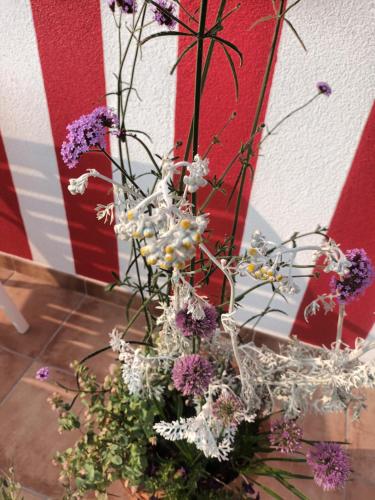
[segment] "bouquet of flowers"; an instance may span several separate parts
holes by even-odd
[[[352,410],[356,419],[365,403],[359,389],[375,386],[375,366],[360,357],[373,347],[358,339],[355,349],[344,345],[341,338],[346,304],[360,295],[371,282],[374,270],[363,248],[343,252],[323,227],[302,235],[297,233],[282,243],[271,242],[263,232],[255,231],[249,238],[248,250],[241,254],[236,246],[236,227],[245,179],[261,143],[285,120],[268,129],[259,121],[281,22],[294,4],[287,9],[283,0],[268,21],[276,24],[268,63],[250,136],[218,179],[206,153],[199,151],[200,101],[215,44],[224,51],[237,86],[236,66],[233,57],[243,58],[239,49],[222,35],[226,19],[239,9],[227,9],[226,0],[222,0],[214,26],[207,27],[208,0],[202,0],[197,11],[187,13],[191,21],[188,25],[177,16],[177,8],[186,9],[179,1],[163,0],[107,0],[119,33],[125,26],[129,32],[128,45],[120,48],[120,65],[117,77],[117,111],[101,106],[69,125],[67,138],[62,147],[62,157],[69,168],[76,167],[82,155],[92,150],[101,151],[121,174],[122,183],[91,169],[70,181],[68,188],[72,195],[84,195],[91,178],[99,178],[113,189],[113,203],[96,206],[97,219],[110,224],[119,239],[129,242],[132,250],[127,273],[110,286],[125,286],[142,300],[123,331],[115,328],[110,333],[109,345],[74,365],[78,389],[70,404],[57,396],[52,398],[53,407],[58,410],[60,430],[81,429],[82,435],[73,448],[57,454],[56,461],[62,465],[61,482],[66,488],[66,498],[82,498],[91,490],[104,499],[111,484],[120,479],[136,498],[194,499],[205,498],[258,498],[263,490],[269,497],[283,498],[261,480],[265,475],[273,478],[298,498],[307,498],[293,483],[293,478],[313,479],[325,492],[341,488],[350,475],[350,460],[340,443],[305,440],[298,418],[311,411],[319,413]],[[164,36],[189,36],[192,42],[176,63],[195,50],[196,64],[194,112],[183,158],[179,157],[182,143],[160,156],[153,154],[147,144],[147,134],[125,127],[129,97],[134,88],[134,75],[141,49],[152,39]],[[314,300],[305,310],[306,319],[323,308],[325,313],[339,307],[336,342],[329,348],[312,347],[294,338],[278,351],[250,341],[235,317],[242,298],[260,286],[270,287],[274,294],[286,297],[299,292],[294,274],[296,256],[305,252],[320,266],[322,272],[332,274],[331,289]],[[213,243],[209,238],[210,216],[208,212],[210,200],[221,190],[228,171],[239,166],[237,201],[233,230],[226,241]],[[134,140],[144,148],[150,160],[150,187],[145,192],[132,168],[128,146]],[[112,367],[104,381],[98,381],[85,364],[86,360],[110,348],[118,355],[118,366]],[[307,462],[311,472],[308,476],[269,465],[271,460]],[[205,295],[203,286],[220,275],[223,280],[220,304]],[[141,314],[147,329],[143,339],[129,339],[129,330]],[[124,84],[124,74],[131,44],[135,48],[129,83]],[[109,155],[106,144],[108,133],[118,141],[118,158]],[[332,93],[329,85],[320,81],[313,99]],[[249,288],[240,294],[237,289],[239,276],[248,281]],[[197,202],[197,190],[211,188],[202,204]],[[304,238],[313,234],[320,241],[316,244],[303,244]],[[145,35],[148,26],[155,23],[164,29]],[[74,411],[78,400],[86,410],[80,415]],[[260,319],[271,310],[269,305],[256,317]],[[209,149],[219,142],[218,136]]]

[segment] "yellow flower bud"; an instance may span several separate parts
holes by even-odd
[[[134,219],[134,212],[132,211],[128,211],[127,214],[127,218],[130,222],[131,221]]]
[[[255,256],[257,254],[257,250],[255,248],[251,247],[248,250],[248,254],[252,256]]]
[[[194,233],[192,236],[193,241],[199,244],[202,240],[202,237],[200,233]]]
[[[138,238],[142,236],[141,235],[139,231],[135,231],[132,233],[132,237],[134,238]]]
[[[150,251],[150,247],[149,246],[145,246],[140,249],[140,252],[142,256],[146,256],[149,255]]]
[[[174,268],[181,270],[182,269],[185,267],[185,263],[183,262],[176,262],[178,263],[174,264]]]
[[[143,233],[144,237],[146,238],[150,238],[154,236],[154,232],[153,231],[149,229],[145,229]]]
[[[182,242],[183,247],[187,249],[190,249],[192,247],[192,243],[189,238],[185,238]]]
[[[155,265],[157,261],[157,257],[152,255],[147,258],[147,264],[150,265]]]
[[[190,228],[191,224],[190,220],[186,219],[182,219],[180,222],[180,225],[182,229],[186,230]]]
[[[170,254],[167,254],[164,258],[167,263],[173,262],[174,258],[174,256]]]
[[[279,274],[276,276],[276,280],[279,282],[282,281],[283,277],[281,274]]]
[[[275,275],[274,274],[272,270],[271,269],[267,271],[267,275],[271,277]]]
[[[251,273],[254,271],[256,266],[254,265],[256,264],[251,263],[247,266],[247,270]]]
[[[257,270],[254,274],[256,278],[261,278],[262,274],[260,270]]]
[[[165,247],[165,253],[169,254],[173,254],[174,252],[174,247],[171,245],[169,245]]]

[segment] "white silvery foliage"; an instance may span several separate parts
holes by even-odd
[[[228,460],[233,447],[234,438],[236,433],[236,427],[230,426],[223,428],[219,421],[213,417],[212,412],[211,405],[206,403],[195,417],[184,418],[171,422],[160,422],[153,425],[156,432],[166,439],[172,441],[181,440],[185,440],[196,445],[197,448],[203,452],[206,457],[215,458],[221,461]]]
[[[187,354],[191,353],[191,344],[181,333],[177,328],[175,319],[176,311],[172,302],[171,305],[164,304],[160,304],[159,308],[163,311],[156,321],[160,328],[158,335],[156,348],[159,355],[166,355],[178,357],[182,354]]]
[[[161,398],[164,389],[160,383],[160,379],[166,369],[170,369],[170,363],[168,366],[168,359],[162,359],[158,357],[149,356],[145,356],[140,348],[133,349],[128,342],[121,340],[119,344],[116,341],[116,347],[119,345],[119,360],[122,364],[122,377],[131,394],[138,396]]]
[[[250,411],[262,411],[266,413],[271,413],[275,403],[281,404],[287,418],[294,418],[311,410],[320,413],[344,410],[352,406],[354,418],[358,416],[363,406],[363,398],[356,393],[359,388],[375,388],[375,363],[363,363],[360,358],[369,348],[361,341],[357,341],[356,348],[332,349],[308,346],[294,339],[282,348],[279,354],[264,346],[260,348],[251,343],[240,347],[243,375],[243,397]]]

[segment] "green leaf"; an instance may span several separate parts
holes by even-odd
[[[278,500],[285,500],[273,490],[265,485],[264,485],[257,481],[253,479],[251,479],[251,483],[252,482],[258,486],[272,497],[277,499]]]
[[[195,41],[193,42],[185,48],[177,59],[175,63],[170,71],[170,75],[172,75],[177,67],[178,65],[184,57],[197,43],[197,41]]]
[[[292,24],[288,19],[284,18],[285,21],[292,31],[301,45],[305,52],[307,52],[307,49],[302,39]]]
[[[236,100],[238,100],[239,94],[239,88],[238,79],[234,63],[232,58],[225,46],[221,45],[223,49],[228,60],[233,77],[234,81],[235,88]]]
[[[243,57],[242,53],[237,47],[237,46],[227,40],[221,38],[221,37],[213,36],[208,37],[211,38],[216,41],[229,47],[238,54],[238,55],[240,59],[240,63],[241,67],[243,63]]]
[[[173,32],[167,31],[169,32],[160,32],[152,34],[145,38],[141,43],[141,45],[143,45],[152,39],[160,37],[171,36],[185,36],[192,37],[195,35],[188,33],[177,32]]]
[[[118,466],[122,465],[123,461],[121,456],[119,455],[113,455],[111,458],[112,465],[113,464]]]

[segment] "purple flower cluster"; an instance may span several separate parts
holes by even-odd
[[[302,428],[298,426],[294,420],[283,419],[279,419],[272,424],[270,429],[269,440],[272,446],[276,447],[277,450],[284,454],[289,454],[294,453],[301,448],[301,441],[303,434]]]
[[[137,4],[136,0],[107,0],[108,5],[112,12],[114,12],[116,3],[117,3],[118,7],[121,8],[124,13],[133,13],[137,12]]]
[[[172,29],[176,26],[176,22],[168,13],[174,15],[175,11],[175,5],[167,0],[156,0],[159,6],[159,7],[155,6],[153,7],[154,19],[160,26],[164,25],[171,29]]]
[[[317,82],[316,87],[317,85],[317,88],[320,92],[328,97],[329,96],[332,94],[332,89],[327,82]]]
[[[36,376],[35,377],[37,380],[44,381],[48,379],[49,375],[49,368],[47,367],[42,367],[36,372]]]
[[[185,308],[179,311],[176,316],[176,325],[185,337],[197,336],[201,338],[211,339],[217,327],[218,314],[214,306],[208,305],[203,308],[204,316],[200,319],[194,319],[191,313]]]
[[[212,410],[214,416],[222,422],[225,427],[230,426],[237,426],[240,422],[238,417],[240,412],[244,411],[243,403],[238,397],[231,393],[227,392],[223,392],[213,404]]]
[[[343,487],[345,483],[348,479],[350,474],[350,461],[348,456],[342,447],[336,443],[328,443],[323,442],[319,443],[316,443],[308,452],[306,456],[307,462],[312,469],[315,482],[325,491],[332,491]]]
[[[181,392],[184,396],[201,395],[207,390],[213,374],[213,366],[209,361],[197,354],[190,355],[186,355],[176,360],[172,372],[172,377],[175,388]]]
[[[118,127],[118,116],[109,108],[103,106],[95,109],[89,114],[82,116],[67,126],[68,133],[67,139],[63,144],[61,150],[61,154],[64,162],[71,168],[76,166],[81,155],[89,151],[91,147],[105,148],[105,138],[108,128]]]
[[[332,278],[330,285],[332,293],[336,293],[338,296],[338,301],[343,304],[345,304],[359,297],[372,282],[374,277],[374,272],[372,264],[364,249],[351,249],[346,252],[345,255],[350,264],[347,274],[340,279],[336,277]]]

